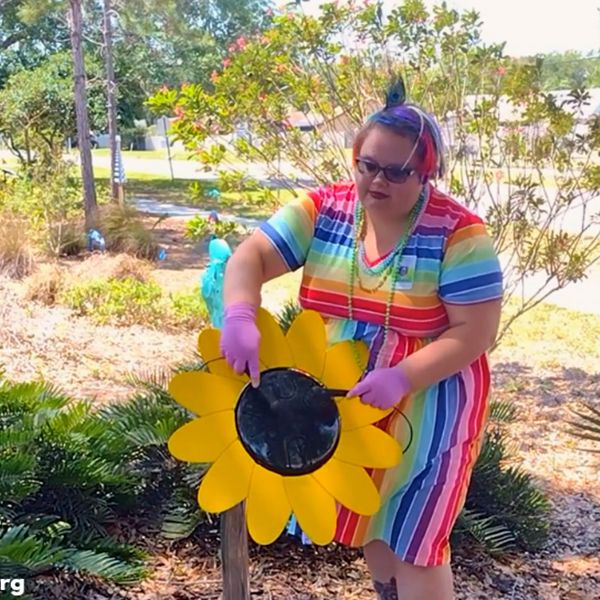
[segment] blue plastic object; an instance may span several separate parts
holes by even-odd
[[[230,246],[225,240],[218,238],[214,238],[209,243],[208,249],[209,255],[209,263],[200,280],[200,289],[201,295],[205,302],[209,313],[210,320],[214,327],[221,328],[223,323],[224,310],[223,289],[223,283],[226,264],[232,253]]]
[[[102,252],[106,252],[106,243],[104,238],[98,230],[94,229],[90,229],[87,234],[87,249],[90,251],[98,250]]]

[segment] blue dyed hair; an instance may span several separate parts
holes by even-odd
[[[416,142],[415,153],[418,158],[417,171],[424,182],[431,178],[443,177],[445,170],[444,150],[440,128],[433,117],[418,106],[410,103],[406,103],[381,110],[371,115],[356,136],[353,147],[353,161],[357,158],[363,143],[369,132],[376,124]]]

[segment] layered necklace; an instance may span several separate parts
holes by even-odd
[[[384,324],[384,335],[381,348],[385,348],[389,329],[394,294],[400,271],[400,264],[403,253],[415,227],[426,201],[427,193],[425,185],[409,214],[407,226],[396,246],[386,257],[368,269],[372,274],[380,276],[377,282],[373,287],[367,287],[361,277],[359,261],[366,264],[366,257],[364,247],[365,225],[365,214],[361,202],[357,199],[355,203],[354,218],[354,233],[352,241],[348,299],[349,320],[353,320],[353,305],[355,284],[358,282],[360,289],[368,293],[373,293],[378,291],[390,280],[389,292],[385,307]],[[356,358],[359,357],[355,350]]]

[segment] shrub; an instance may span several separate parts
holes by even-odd
[[[5,212],[0,214],[0,272],[12,278],[19,279],[30,274],[33,269],[34,263],[34,256],[28,236],[29,227],[26,221],[22,218]]]
[[[50,306],[56,303],[65,286],[65,276],[63,270],[55,263],[43,264],[26,280],[25,298],[30,301],[38,302]]]
[[[56,568],[88,572],[120,582],[136,581],[143,574],[139,552],[130,547],[118,544],[108,536],[108,528],[125,508],[133,505],[140,478],[128,472],[125,463],[109,433],[109,424],[93,414],[88,403],[72,402],[55,389],[42,383],[12,384],[2,380],[0,387],[0,572],[14,576],[31,576]]]
[[[203,216],[197,215],[188,220],[186,223],[185,237],[194,241],[200,241],[211,235],[224,239],[234,234],[243,232],[246,229],[233,221],[223,221],[213,222]]]
[[[78,256],[86,247],[86,242],[83,225],[77,220],[72,219],[68,221],[53,224],[49,227],[46,243],[46,248],[49,254],[53,256]]]
[[[77,284],[61,293],[60,300],[73,309],[80,315],[89,316],[98,324],[114,323],[120,325],[129,325],[137,323],[149,325],[154,325],[160,323],[164,314],[164,308],[161,303],[162,297],[161,288],[154,282],[141,282],[131,277],[126,277],[122,279],[112,278],[105,280],[94,280]]]
[[[41,152],[37,162],[26,170],[22,175],[0,186],[0,208],[22,219],[23,224],[27,224],[27,235],[33,244],[51,256],[56,257],[64,254],[71,255],[80,251],[84,247],[83,228],[80,224],[80,217],[82,206],[81,182],[73,174],[71,165],[62,159],[62,154],[58,151],[54,154]]]
[[[201,329],[208,316],[206,305],[198,293],[177,293],[165,296],[157,283],[146,277],[145,271],[140,268],[140,263],[133,260],[121,262],[123,278],[112,276],[107,279],[96,279],[80,282],[62,290],[59,294],[59,301],[65,304],[82,316],[89,316],[98,324],[132,325],[137,324],[166,328]],[[133,277],[137,271],[138,277]]]
[[[206,305],[199,292],[194,292],[190,293],[175,293],[170,296],[170,311],[172,316],[174,326],[180,326],[189,329],[199,329],[207,322],[209,317]]]
[[[103,209],[101,217],[101,228],[106,240],[109,249],[130,254],[140,258],[155,259],[159,251],[159,247],[153,232],[147,228],[140,216],[139,212],[133,207],[126,205],[117,205],[113,204]]]
[[[517,549],[530,551],[539,550],[544,544],[548,536],[550,504],[546,496],[536,485],[533,477],[517,466],[511,465],[506,436],[500,422],[511,423],[515,418],[514,406],[506,403],[492,403],[491,421],[481,451],[474,469],[464,509],[458,520],[453,535],[454,544],[460,545],[467,540],[476,541],[489,553],[498,554]]]

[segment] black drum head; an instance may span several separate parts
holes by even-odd
[[[235,419],[239,438],[248,453],[258,464],[271,471],[288,476],[308,474],[316,470],[329,460],[337,447],[340,435],[340,415],[336,404],[317,379],[299,370],[290,368],[274,368],[261,372],[259,388],[253,388],[249,382],[241,394],[235,410]]]

